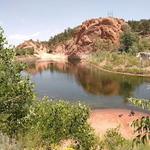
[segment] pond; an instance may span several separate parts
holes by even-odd
[[[150,99],[150,78],[137,77],[124,75],[120,75],[106,72],[100,70],[96,68],[91,65],[86,65],[79,63],[68,63],[70,62],[65,63],[48,61],[36,61],[28,63],[28,68],[21,73],[24,75],[29,75],[33,83],[35,83],[35,91],[40,98],[47,96],[52,99],[57,100],[63,99],[71,102],[75,102],[79,101],[90,106],[92,108],[118,108],[139,109],[128,103],[127,98],[130,97],[134,97],[141,98]]]

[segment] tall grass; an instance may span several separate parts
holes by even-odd
[[[108,70],[120,72],[131,73],[141,74],[145,73],[149,73],[149,71],[145,69],[150,65],[147,63],[141,63],[141,61],[135,56],[129,53],[120,53],[116,52],[102,51],[97,51],[89,56],[88,60],[93,63],[98,65]]]

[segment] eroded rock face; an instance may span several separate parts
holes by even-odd
[[[48,44],[37,41],[33,41],[32,39],[27,41],[26,41],[16,47],[16,49],[33,49],[34,51],[34,53],[39,53],[39,51],[48,52],[49,50]]]
[[[115,46],[119,46],[120,36],[120,35],[123,31],[125,25],[127,25],[127,23],[122,19],[114,18],[111,17],[107,18],[101,18],[88,20],[84,22],[83,22],[81,26],[77,27],[73,37],[69,40],[62,44],[63,43],[57,43],[51,51],[56,54],[63,54],[73,58],[81,58],[81,57],[89,54],[92,52],[96,51],[96,49],[94,47],[96,42],[99,40],[103,43],[106,42],[114,44]],[[23,49],[32,48],[34,49],[34,53],[45,52],[49,52],[49,49],[48,42],[46,43],[40,42],[38,41],[28,40],[18,46],[17,48]]]
[[[93,51],[93,47],[92,47],[96,40],[99,39],[106,41],[107,40],[111,41],[113,44],[118,45],[119,45],[120,35],[121,32],[123,32],[123,26],[126,25],[127,25],[124,20],[110,17],[111,18],[104,18],[94,19],[88,20],[82,23],[82,25],[78,27],[75,35],[71,42],[67,45],[66,52],[67,55],[77,55],[87,54]]]

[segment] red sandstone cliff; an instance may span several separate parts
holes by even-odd
[[[119,45],[120,35],[123,31],[124,25],[127,25],[125,21],[122,19],[115,18],[109,17],[111,18],[104,18],[94,19],[88,20],[82,23],[82,25],[77,28],[74,36],[71,40],[67,41],[65,45],[65,54],[68,55],[77,55],[88,54],[92,52],[93,50],[93,45],[95,44],[96,40],[108,41],[112,43],[112,44]],[[59,52],[62,51],[63,48],[59,46],[59,49],[58,46],[55,50],[55,52]],[[64,46],[63,44],[62,46]]]
[[[84,22],[83,22],[81,26],[77,27],[73,37],[69,40],[64,43],[66,44],[57,44],[57,46],[52,50],[54,54],[55,53],[61,53],[69,56],[73,55],[74,56],[81,56],[84,54],[88,54],[94,51],[93,48],[94,45],[97,40],[106,41],[108,41],[112,43],[112,44],[119,45],[120,35],[123,31],[124,27],[125,24],[126,26],[126,22],[122,19],[114,18],[111,17],[107,18],[101,18],[88,20]],[[39,42],[35,42],[31,40],[27,41],[22,44],[21,44],[16,48],[33,48],[35,52],[41,51],[46,52],[50,51],[48,49],[48,45],[45,45]]]

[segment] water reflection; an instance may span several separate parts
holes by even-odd
[[[61,98],[72,99],[76,98],[81,99],[87,99],[87,101],[91,103],[92,99],[93,101],[104,101],[102,102],[104,103],[108,102],[104,105],[108,105],[109,102],[107,101],[108,99],[115,103],[123,107],[123,103],[125,103],[126,98],[132,96],[139,97],[138,92],[142,92],[143,97],[141,98],[150,98],[150,89],[146,88],[149,83],[150,83],[150,79],[148,78],[139,77],[135,77],[120,75],[113,74],[101,71],[91,66],[84,66],[86,65],[80,63],[76,64],[70,63],[61,63],[42,61],[37,61],[35,62],[29,63],[29,65],[26,71],[30,74],[32,75],[33,82],[34,82],[38,85],[37,92],[41,95],[43,96],[42,89],[44,93],[44,89],[48,91],[48,96],[50,96],[54,94],[54,97]],[[44,80],[45,81],[48,81],[43,84]],[[62,89],[59,90],[60,86]],[[41,91],[39,90],[41,86]],[[118,100],[116,101],[116,103],[114,99]],[[47,82],[49,82],[50,81],[49,85]],[[96,102],[95,103],[94,105],[96,106]],[[43,80],[43,81],[39,81],[39,80]],[[53,88],[51,87],[49,86],[53,86]],[[145,85],[145,87],[142,86]]]

